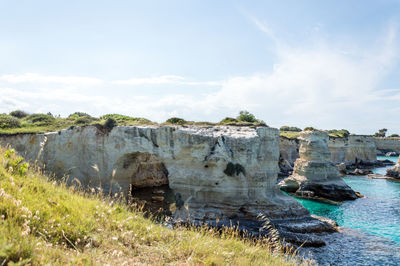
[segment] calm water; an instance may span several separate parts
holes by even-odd
[[[321,203],[302,199],[297,200],[313,214],[328,217],[338,222],[341,227],[342,234],[334,235],[329,237],[327,247],[318,249],[308,249],[316,260],[321,264],[344,265],[400,265],[400,182],[396,182],[377,179],[370,179],[364,176],[349,176],[344,178],[345,182],[351,187],[366,197],[352,201],[348,201],[338,206]],[[386,172],[386,168],[376,168],[373,172],[383,174]],[[378,159],[387,159],[397,162],[397,158],[393,157],[378,157]]]

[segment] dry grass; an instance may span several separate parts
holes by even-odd
[[[53,180],[43,175],[41,169],[32,167],[26,172],[18,170],[23,166],[15,153],[9,151],[7,157],[5,148],[0,148],[0,265],[15,262],[21,264],[62,264],[85,265],[102,264],[121,265],[144,264],[163,264],[184,265],[188,264],[213,265],[289,265],[300,264],[295,257],[283,253],[281,248],[267,239],[254,240],[241,238],[236,230],[230,228],[221,232],[205,227],[197,228],[193,227],[189,228],[180,227],[173,229],[167,228],[165,223],[146,218],[140,210],[126,205],[121,200],[105,198],[99,190],[85,191],[80,189],[79,185],[66,187],[65,183]]]

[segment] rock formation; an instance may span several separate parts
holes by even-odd
[[[389,152],[395,152],[398,154],[400,154],[400,138],[381,138],[376,137],[374,140],[377,150],[383,155],[384,155]]]
[[[21,155],[32,161],[36,160],[57,176],[69,175],[71,180],[76,177],[83,186],[102,187],[105,192],[127,191],[130,185],[136,188],[168,184],[175,194],[177,209],[175,216],[184,219],[204,220],[230,218],[254,218],[261,213],[272,219],[307,216],[309,212],[293,199],[283,194],[276,185],[279,155],[279,130],[266,127],[251,128],[247,127],[172,127],[160,126],[116,127],[110,132],[103,128],[88,126],[43,134],[25,134],[0,137],[0,145],[11,144]]]
[[[283,136],[280,136],[279,141],[280,156],[279,165],[281,174],[286,176],[290,174],[293,170],[293,166],[295,161],[299,156],[299,140],[295,138],[293,139],[288,138]]]
[[[331,153],[331,161],[337,165],[344,163],[346,167],[352,169],[372,166],[375,165],[379,165],[376,155],[377,155],[377,151],[374,138],[370,136],[356,135],[352,135],[346,138],[329,137],[328,143],[328,147]],[[299,151],[300,143],[298,139],[290,139],[280,136],[280,155],[282,159],[283,166],[285,166],[287,160],[292,166],[299,155]],[[286,167],[282,167],[282,171],[283,173]]]
[[[289,192],[293,192],[300,196],[323,198],[331,200],[339,201],[356,199],[357,197],[355,193],[340,177],[337,167],[331,161],[331,155],[328,146],[328,134],[320,131],[302,131],[299,138],[300,142],[300,158],[295,161],[293,174],[289,177],[283,180],[280,184],[282,190]]]
[[[331,161],[336,164],[344,163],[348,166],[353,166],[357,168],[364,166],[373,166],[377,161],[377,152],[375,143],[374,138],[370,136],[358,135],[350,135],[349,137],[343,138],[329,137],[328,146],[331,153]]]
[[[400,179],[400,156],[399,159],[397,163],[394,167],[387,170],[386,175],[386,176],[397,179]]]

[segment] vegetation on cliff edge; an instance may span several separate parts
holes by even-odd
[[[112,264],[117,265],[148,264],[181,264],[232,265],[294,265],[300,263],[294,257],[282,254],[281,249],[273,249],[271,243],[266,240],[242,239],[236,231],[227,229],[221,232],[208,228],[188,228],[179,227],[171,230],[162,223],[145,217],[139,209],[125,204],[115,198],[105,198],[98,189],[87,192],[80,188],[79,181],[74,180],[75,186],[66,186],[64,182],[60,182],[43,175],[40,168],[30,167],[13,150],[0,148],[0,260],[2,265],[10,263],[41,265],[41,264],[74,265]]]

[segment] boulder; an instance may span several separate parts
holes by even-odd
[[[400,179],[400,156],[398,162],[393,168],[388,169],[386,173],[386,176],[397,179]]]
[[[372,174],[374,173],[370,170],[368,169],[360,169],[356,168],[353,172],[348,173],[349,175],[362,176]]]
[[[396,152],[392,151],[393,152],[389,152],[384,155],[387,157],[396,157],[400,155]]]
[[[347,167],[345,163],[341,163],[337,165],[338,170],[341,175],[347,175]]]

